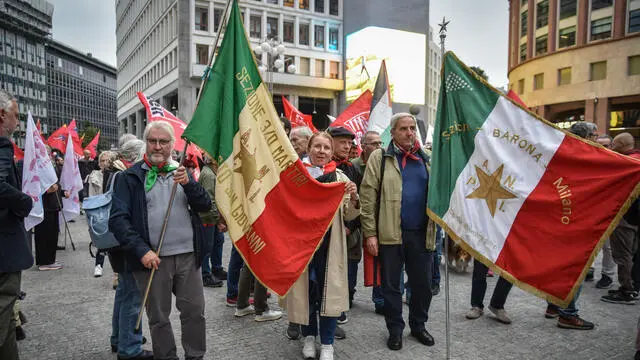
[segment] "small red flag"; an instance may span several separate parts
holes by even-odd
[[[66,142],[68,135],[68,128],[66,124],[65,124],[52,133],[49,137],[46,142],[51,148],[57,149],[64,153],[66,146]]]
[[[98,131],[98,132],[95,136],[91,141],[84,149],[85,150],[89,150],[91,154],[91,158],[95,158],[97,154],[97,147],[99,140],[100,135],[100,131]]]
[[[12,142],[14,150],[14,161],[18,161],[23,159],[24,157],[24,151],[18,147],[15,143]]]
[[[73,145],[74,153],[80,157],[84,156],[83,155],[83,149],[81,143],[82,143],[78,135],[76,122],[74,118],[72,120],[68,127],[69,133],[71,134],[71,138],[73,142]]]
[[[372,94],[370,90],[366,90],[337,117],[335,121],[329,127],[342,127],[346,128],[355,134],[355,139],[360,151],[361,151],[361,139],[367,131],[369,124],[369,118],[372,99]]]
[[[284,108],[285,116],[291,123],[291,127],[293,128],[301,126],[306,126],[310,128],[314,133],[318,131],[313,124],[311,115],[307,115],[302,113],[287,100],[285,96],[282,96],[282,99]]]

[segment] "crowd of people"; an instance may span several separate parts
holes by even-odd
[[[233,245],[228,262],[222,258],[227,224],[216,208],[215,193],[217,162],[204,154],[197,181],[191,169],[172,158],[175,136],[172,126],[162,121],[149,122],[141,140],[127,133],[120,139],[117,150],[101,152],[95,161],[88,153],[78,162],[85,185],[82,196],[90,197],[113,191],[109,228],[121,246],[95,253],[94,277],[102,276],[106,256],[116,276],[110,345],[118,359],[178,359],[176,342],[169,317],[173,300],[180,314],[181,342],[186,359],[203,359],[207,348],[204,287],[226,287],[226,305],[235,308],[235,317],[253,315],[256,322],[279,320],[286,311],[289,324],[283,331],[291,341],[301,339],[301,352],[304,359],[334,360],[334,340],[346,338],[346,331],[339,326],[349,321],[348,313],[353,304],[363,255],[372,256],[380,265],[380,282],[371,288],[371,299],[376,313],[384,316],[388,334],[386,346],[392,351],[403,348],[403,294],[407,305],[410,335],[427,347],[436,343],[426,327],[432,298],[439,293],[440,259],[444,233],[426,214],[431,152],[416,138],[416,118],[409,113],[397,113],[390,118],[392,143],[383,148],[380,134],[370,131],[363,135],[359,156],[354,134],[341,126],[314,133],[307,127],[292,128],[284,117],[281,123],[310,175],[322,183],[344,182],[345,198],[306,269],[280,304],[284,310],[269,308],[270,291],[258,281]],[[3,244],[0,253],[0,359],[18,359],[17,341],[25,335],[20,323],[26,320],[19,307],[21,272],[34,265],[23,221],[32,208],[32,198],[21,192],[19,164],[14,163],[10,136],[17,126],[18,104],[10,94],[0,90],[0,240]],[[601,296],[604,302],[633,305],[637,302],[639,285],[638,206],[631,208],[604,246],[602,272],[596,288],[611,289],[616,268],[620,287]],[[48,189],[42,199],[45,211],[44,221],[35,227],[35,263],[41,271],[62,269],[55,256],[58,245],[60,198],[70,196],[57,183]],[[596,142],[621,154],[640,159],[633,136],[625,132],[613,138],[599,134],[593,124],[578,122],[570,130],[573,134]],[[474,261],[468,320],[482,317],[489,270],[484,264]],[[577,315],[578,292],[569,306],[563,309],[549,303],[544,315],[557,320],[557,326],[570,329],[591,330],[595,325]],[[499,278],[488,308],[499,323],[512,323],[505,306],[512,284]],[[147,340],[135,326],[152,268],[154,276],[146,307],[153,351],[142,349]],[[176,193],[160,251],[158,242],[173,188]],[[49,148],[54,163],[61,165],[61,155]],[[636,359],[640,359],[640,336],[638,332]],[[594,281],[594,270],[585,281]]]

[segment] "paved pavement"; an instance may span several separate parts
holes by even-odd
[[[512,325],[503,325],[486,316],[474,321],[465,320],[464,314],[469,308],[471,273],[451,275],[451,359],[633,359],[636,328],[640,307],[602,303],[598,298],[606,291],[594,289],[594,282],[585,285],[578,305],[584,318],[597,323],[594,331],[574,331],[557,328],[554,320],[544,319],[545,302],[516,288],[511,291],[506,307],[513,320]],[[103,278],[93,278],[94,260],[89,257],[88,248],[89,242],[84,218],[76,222],[69,224],[77,247],[75,253],[67,244],[67,250],[58,252],[58,259],[65,267],[59,271],[41,272],[34,268],[23,273],[23,288],[28,294],[22,306],[30,322],[25,327],[27,339],[19,343],[22,360],[41,359],[116,359],[110,350],[111,317],[114,293],[111,287],[112,273],[108,264]],[[233,318],[233,309],[224,305],[225,287],[215,289],[205,288],[208,351],[205,359],[301,359],[301,342],[288,340],[284,334],[287,324],[286,317],[278,321],[258,324],[250,316],[240,319]],[[406,328],[403,350],[394,353],[386,348],[386,330],[383,317],[375,314],[370,299],[370,290],[359,287],[349,321],[344,327],[348,338],[335,342],[336,359],[445,359],[445,300],[443,283],[443,292],[434,298],[427,327],[437,341],[435,347],[425,347],[409,337]],[[176,339],[180,338],[178,313],[174,310],[172,317]],[[225,242],[225,258],[227,262],[231,243]],[[490,277],[488,289],[492,292],[496,279]],[[487,293],[485,304],[489,302],[491,293]],[[272,306],[277,307],[276,300],[271,299]],[[145,323],[145,335],[149,334]]]

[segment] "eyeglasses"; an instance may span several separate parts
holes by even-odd
[[[171,140],[163,139],[148,139],[150,138],[146,139],[147,143],[151,145],[155,145],[166,146],[171,143]]]
[[[379,147],[383,144],[382,143],[381,141],[377,142],[374,142],[364,143],[364,145],[371,145],[375,147]]]

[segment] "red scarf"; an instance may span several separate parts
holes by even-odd
[[[151,168],[154,166],[155,166],[159,169],[163,168],[168,163],[165,161],[158,165],[153,165],[150,161],[147,156],[147,154],[144,154],[143,159],[143,160],[148,167]],[[126,163],[125,164],[126,166]]]
[[[342,159],[342,160],[334,158],[334,162],[336,163],[336,166],[344,165],[349,166],[353,166],[353,164],[347,159]]]
[[[332,161],[324,165],[324,167],[321,167],[313,165],[309,163],[303,163],[305,167],[318,167],[322,169],[323,170],[323,174],[327,174],[336,171],[337,166],[335,162],[336,161]]]
[[[419,161],[420,159],[416,154],[420,148],[420,146],[418,140],[415,140],[414,144],[410,151],[408,151],[401,147],[396,143],[394,141],[394,144],[398,150],[402,152],[402,155],[401,168],[404,168],[406,166],[407,158],[414,160]]]

